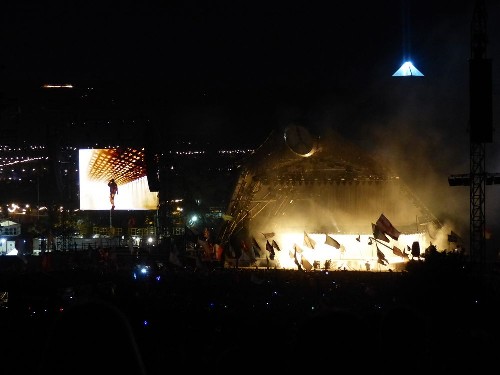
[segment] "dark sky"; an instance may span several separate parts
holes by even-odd
[[[468,112],[468,61],[470,57],[470,29],[474,0],[433,0],[361,1],[194,1],[36,1],[20,1],[1,2],[1,53],[2,77],[5,83],[25,83],[37,85],[48,82],[70,82],[76,86],[89,85],[117,87],[117,91],[133,90],[155,118],[159,138],[169,129],[211,137],[248,140],[255,145],[264,140],[271,130],[295,123],[306,126],[317,136],[333,131],[362,147],[398,171],[438,215],[458,221],[463,231],[468,232],[469,208],[468,187],[448,187],[449,174],[469,173]],[[494,127],[498,122],[500,19],[500,0],[486,1],[489,42],[488,55],[493,61]],[[487,187],[487,222],[496,228],[500,209],[500,187]],[[494,141],[487,149],[487,171],[500,173],[499,136],[494,132]],[[410,59],[425,77],[397,78],[392,76],[405,59]]]
[[[116,86],[117,92],[134,91],[139,99],[172,122],[179,121],[184,129],[191,129],[185,122],[198,122],[198,132],[217,132],[230,126],[249,138],[258,127],[258,139],[272,128],[297,120],[319,131],[325,122],[349,136],[367,135],[364,128],[370,122],[384,122],[388,116],[404,116],[404,112],[418,108],[435,113],[435,103],[439,101],[448,109],[453,102],[462,110],[467,100],[468,59],[470,55],[470,29],[473,1],[429,1],[401,0],[377,2],[273,1],[169,1],[159,2],[137,1],[18,1],[1,2],[1,77],[12,82],[28,82],[33,85],[50,82],[68,82],[78,86]],[[492,58],[499,47],[493,36],[498,34],[499,0],[487,1],[491,40],[489,48]],[[425,74],[425,78],[408,80],[391,77],[407,57]],[[453,127],[460,126],[460,114],[454,112]],[[451,114],[441,112],[441,116],[449,119]],[[446,119],[439,119],[440,127]]]

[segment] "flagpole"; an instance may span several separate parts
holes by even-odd
[[[372,240],[373,240],[378,243],[386,247],[391,250],[393,249],[388,245],[373,237],[367,237]]]

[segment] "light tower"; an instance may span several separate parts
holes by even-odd
[[[470,186],[470,258],[471,262],[478,264],[482,270],[484,265],[486,252],[485,231],[486,226],[485,211],[485,186],[500,183],[500,175],[485,173],[485,144],[493,142],[492,109],[492,67],[491,60],[487,56],[487,21],[485,0],[476,0],[471,25],[471,57],[469,61],[469,94],[470,98],[469,119],[470,165],[470,173],[449,176],[449,186]]]

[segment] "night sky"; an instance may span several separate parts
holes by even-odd
[[[405,0],[376,2],[276,1],[115,1],[60,1],[26,2],[21,0],[1,3],[1,72],[7,97],[12,84],[39,85],[46,82],[115,87],[119,93],[129,89],[137,95],[137,103],[150,111],[159,137],[166,134],[192,134],[254,145],[263,142],[270,131],[293,123],[305,126],[317,137],[334,131],[395,169],[438,217],[456,222],[457,231],[467,235],[469,219],[469,189],[465,187],[448,187],[449,174],[469,173],[468,102],[468,67],[473,1],[415,1]],[[498,122],[500,19],[500,0],[486,1],[489,42],[488,55],[493,61],[494,127]],[[486,193],[487,225],[495,230],[494,238],[499,237],[500,186],[489,186]],[[487,172],[500,173],[499,136],[495,131],[493,143],[487,145]],[[425,77],[391,77],[408,58]]]

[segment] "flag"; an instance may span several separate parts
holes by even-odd
[[[221,244],[217,243],[214,245],[215,251],[216,260],[220,261],[221,260],[224,253],[224,248]]]
[[[252,245],[251,248],[253,249],[251,249],[245,240],[241,240],[241,247],[243,251],[243,253],[248,255],[249,258],[253,261],[255,261],[255,249]]]
[[[376,223],[377,227],[383,232],[390,237],[395,240],[399,240],[398,239],[401,234],[392,224],[385,216],[384,214],[381,214],[379,218]]]
[[[313,249],[314,249],[316,244],[314,240],[310,238],[306,232],[304,232],[304,245],[309,247]]]
[[[275,236],[275,233],[273,232],[269,232],[267,233],[262,233],[264,237],[266,240]]]
[[[384,264],[382,265],[387,265],[389,263],[386,258],[383,252],[376,246],[377,248],[377,255],[379,263]]]
[[[395,246],[393,246],[393,254],[404,258],[405,256],[405,255],[402,251],[402,250]]]
[[[294,251],[298,253],[302,253],[303,252],[302,247],[301,249],[298,245],[294,244]]]
[[[258,249],[259,253],[262,250],[254,237],[252,237],[252,243],[254,247]]]
[[[325,243],[326,244],[335,248],[338,249],[340,248],[340,243],[330,236],[326,234]]]
[[[451,231],[451,234],[448,235],[448,242],[452,242],[456,243],[459,242],[459,238],[460,238],[455,232]]]
[[[308,271],[312,269],[312,265],[311,264],[308,260],[303,257],[302,258],[301,262],[303,267]]]
[[[275,254],[274,249],[272,245],[268,242],[270,241],[266,241],[266,250],[270,252],[270,257],[273,261]]]
[[[281,251],[278,245],[275,240],[272,240],[272,247],[279,251]]]
[[[378,226],[372,223],[372,227],[373,233],[375,239],[380,240],[385,242],[389,242],[390,241],[384,233],[385,232],[382,232]]]
[[[259,249],[261,249],[257,246],[254,246],[254,244],[252,247],[255,257],[260,257],[260,254]]]
[[[274,251],[274,250],[270,242],[268,241],[266,241],[266,250],[270,252],[271,253],[275,252]]]

